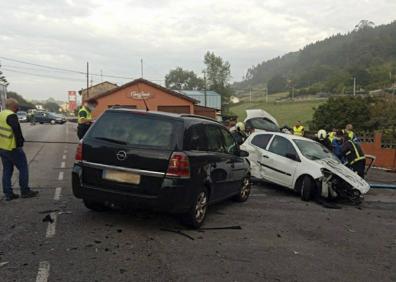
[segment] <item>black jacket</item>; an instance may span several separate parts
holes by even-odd
[[[19,147],[23,147],[25,141],[23,136],[22,133],[18,118],[16,114],[12,114],[8,116],[6,121],[9,126],[11,127],[15,137],[16,141],[16,146]]]

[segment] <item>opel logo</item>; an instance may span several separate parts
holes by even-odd
[[[116,155],[117,159],[120,161],[122,161],[126,159],[127,155],[128,154],[124,151],[119,151]]]

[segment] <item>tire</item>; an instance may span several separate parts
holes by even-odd
[[[209,197],[207,188],[202,188],[196,196],[192,207],[189,212],[183,215],[182,215],[181,219],[183,224],[187,226],[192,228],[197,229],[202,225],[206,217],[207,210]]]
[[[310,201],[312,198],[314,192],[315,186],[315,184],[313,180],[310,176],[305,175],[302,179],[301,182],[301,187],[300,191],[301,195],[301,199],[304,201]]]
[[[242,182],[239,194],[235,196],[234,197],[233,199],[238,202],[245,202],[249,197],[251,190],[251,181],[250,176],[246,176],[242,181]]]
[[[108,210],[108,208],[102,203],[92,201],[87,199],[83,199],[83,204],[84,202],[85,207],[91,210],[98,212],[103,212]]]
[[[54,120],[52,120],[49,122],[53,125],[57,122]]]

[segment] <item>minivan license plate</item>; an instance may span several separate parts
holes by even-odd
[[[104,170],[103,173],[102,178],[107,180],[119,182],[135,184],[139,184],[140,182],[140,175],[128,172],[119,171],[115,170]]]

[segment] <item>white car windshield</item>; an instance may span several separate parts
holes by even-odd
[[[246,120],[246,125],[247,127],[251,127],[255,129],[266,130],[264,131],[275,132],[279,132],[279,130],[278,126],[268,119],[266,118],[258,117],[260,118],[254,118],[247,121]]]
[[[327,158],[332,158],[330,159],[338,160],[338,158],[324,146],[316,142],[306,140],[294,139],[293,141],[297,146],[302,154],[307,158],[311,160],[319,160]]]

